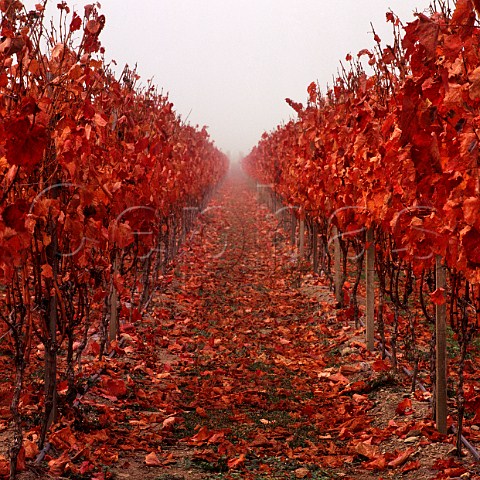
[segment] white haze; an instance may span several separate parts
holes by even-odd
[[[251,149],[258,141],[263,131],[268,131],[294,115],[285,101],[286,96],[302,103],[307,98],[306,88],[311,81],[318,81],[324,91],[336,74],[340,62],[349,53],[355,55],[360,49],[373,47],[372,23],[384,44],[391,43],[391,25],[385,22],[385,13],[391,8],[404,23],[412,21],[414,11],[424,12],[429,6],[428,0],[333,0],[329,2],[314,0],[104,0],[100,3],[107,22],[101,37],[108,59],[115,59],[121,72],[124,64],[137,65],[144,84],[150,78],[169,95],[179,113],[192,124],[207,125],[216,145],[235,158]],[[88,0],[67,3],[81,13]],[[55,12],[56,0],[49,7],[49,15]],[[35,2],[30,0],[24,4],[31,9]]]

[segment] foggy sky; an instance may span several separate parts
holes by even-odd
[[[424,11],[429,5],[429,0],[271,0],[101,0],[102,13],[106,15],[106,26],[100,37],[108,59],[116,59],[120,73],[125,62],[132,66],[136,63],[143,82],[153,77],[155,84],[168,91],[177,111],[192,124],[207,125],[216,145],[236,156],[240,150],[246,154],[258,141],[263,131],[272,130],[278,124],[289,119],[295,113],[285,102],[286,97],[303,103],[307,96],[306,89],[309,83],[317,80],[324,91],[336,73],[340,62],[349,53],[356,54],[360,49],[373,47],[370,21],[385,44],[391,42],[391,25],[385,22],[385,13],[391,8],[404,23],[413,20],[413,10]],[[84,5],[93,1],[76,0],[67,4],[82,13]],[[28,0],[25,5],[31,7],[36,1]],[[51,1],[53,7],[59,2]]]

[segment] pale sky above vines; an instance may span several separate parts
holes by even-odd
[[[306,89],[310,82],[318,81],[324,92],[347,53],[356,54],[360,49],[373,47],[372,23],[384,44],[392,43],[391,26],[385,22],[385,12],[392,9],[404,23],[412,21],[414,11],[421,12],[428,8],[429,0],[109,0],[101,0],[101,6],[107,22],[101,37],[108,58],[117,60],[119,73],[127,62],[130,66],[137,64],[143,83],[152,77],[155,84],[167,91],[178,112],[192,124],[207,125],[212,138],[220,148],[236,157],[240,152],[247,153],[258,141],[263,131],[270,131],[295,113],[285,102],[286,97],[303,103],[307,96]],[[68,0],[68,4],[80,13],[89,1]],[[53,11],[59,0],[51,2],[49,13]],[[27,7],[34,6],[35,0],[24,1]]]

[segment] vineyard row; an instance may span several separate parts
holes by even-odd
[[[478,381],[473,378],[474,364],[469,359],[480,322],[480,51],[480,31],[475,1],[458,0],[452,12],[447,1],[429,14],[417,14],[414,21],[404,26],[394,14],[388,12],[387,19],[393,26],[393,43],[384,47],[374,32],[375,47],[346,57],[347,67],[343,65],[333,87],[323,94],[314,82],[308,88],[309,99],[306,106],[287,99],[298,117],[264,136],[243,162],[246,172],[257,181],[260,193],[281,216],[293,213],[307,231],[314,268],[323,271],[335,286],[337,304],[346,308],[341,314],[358,322],[360,315],[358,292],[365,284],[367,345],[373,350],[375,329],[384,348],[388,339],[393,352],[393,368],[397,368],[399,348],[418,376],[426,371],[434,392],[433,414],[440,432],[447,433],[448,381],[455,377],[459,451],[465,412],[478,423],[477,397]],[[459,350],[453,363],[447,369],[446,340],[449,326]],[[367,60],[373,74],[365,73],[363,58]],[[303,253],[305,238],[300,234],[300,249]]]
[[[10,351],[15,367],[15,388],[11,399],[11,412],[15,429],[11,450],[10,475],[14,476],[23,442],[21,402],[26,372],[37,368],[44,377],[44,394],[36,396],[44,411],[38,430],[39,448],[44,448],[49,428],[58,416],[58,379],[67,380],[68,390],[62,401],[74,400],[81,377],[81,356],[92,338],[97,338],[99,358],[115,345],[120,333],[120,325],[138,320],[182,241],[217,184],[226,173],[227,159],[211,142],[206,130],[186,124],[174,111],[172,103],[150,83],[143,87],[138,85],[139,76],[127,66],[118,80],[105,62],[99,37],[105,24],[105,17],[92,5],[87,5],[83,16],[71,11],[65,1],[58,4],[59,25],[55,28],[46,27],[44,7],[38,3],[34,11],[27,11],[20,1],[0,0],[1,22],[0,60],[0,329],[2,348]],[[44,365],[31,364],[32,352],[38,344],[43,345]]]

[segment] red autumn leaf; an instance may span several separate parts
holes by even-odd
[[[448,468],[443,472],[447,477],[448,478],[458,478],[462,476],[463,474],[467,473],[467,469],[463,467],[458,467],[456,468]]]
[[[95,119],[93,119],[96,126],[101,127],[105,127],[108,123],[106,119],[100,114],[99,113],[95,113],[94,118]]]
[[[21,118],[7,125],[6,130],[8,140],[5,145],[6,151],[6,155],[8,162],[12,165],[17,165],[26,167],[27,169],[31,169],[41,162],[47,143],[46,128],[36,125],[33,128],[28,118]]]
[[[152,453],[147,454],[145,458],[145,463],[147,466],[151,466],[156,467],[163,466],[162,462],[160,460],[155,452],[150,452]]]
[[[10,463],[8,459],[5,456],[1,455],[0,456],[0,476],[4,476],[5,478],[9,475],[10,469]]]
[[[196,409],[196,413],[202,418],[206,418],[208,417],[207,413],[205,409],[201,407],[197,407]]]
[[[377,458],[379,453],[378,448],[371,444],[366,442],[359,442],[355,447],[355,451],[359,454],[371,460]]]
[[[18,472],[24,471],[26,468],[26,461],[25,463],[26,457],[26,452],[24,447],[22,445],[22,448],[21,448],[17,458],[17,463],[16,467]]]
[[[94,467],[90,461],[85,461],[80,465],[79,472],[83,475],[84,475],[90,472],[91,472]]]
[[[225,437],[225,431],[222,431],[215,433],[209,438],[208,442],[209,444],[222,443]]]
[[[385,469],[387,464],[386,460],[384,456],[379,454],[377,457],[372,460],[368,462],[363,463],[364,468],[371,470],[373,470],[380,471]]]
[[[372,363],[372,367],[373,371],[378,372],[384,372],[392,370],[390,364],[386,361],[382,359],[378,359],[380,360],[377,360]]]
[[[474,226],[480,219],[480,198],[476,197],[471,197],[464,200],[462,208],[464,215],[465,222],[470,226]]]
[[[131,244],[134,240],[134,236],[132,230],[129,225],[122,223],[118,223],[116,222],[111,224],[109,230],[111,241],[115,242],[119,248],[124,248]]]
[[[258,434],[251,443],[250,445],[254,447],[268,447],[272,445],[272,443],[262,434]]]
[[[100,31],[101,27],[101,23],[95,20],[89,20],[86,25],[86,29],[89,33],[94,34],[96,34]]]
[[[4,221],[6,226],[18,232],[25,231],[25,216],[29,211],[30,205],[27,201],[22,199],[19,199],[12,204],[7,206],[3,212],[2,217]]]
[[[49,473],[53,476],[58,477],[62,476],[65,472],[67,467],[70,462],[70,458],[67,452],[63,452],[59,458],[50,460],[48,463],[49,467]]]
[[[25,458],[30,460],[34,458],[36,458],[39,452],[38,445],[34,442],[30,440],[26,439],[23,444],[25,449]]]
[[[413,447],[409,447],[405,452],[401,453],[393,460],[388,463],[388,466],[394,468],[398,467],[404,464],[416,449]]]
[[[105,480],[105,476],[104,472],[97,472],[92,475],[91,480]]]
[[[0,73],[0,88],[3,88],[7,86],[8,84],[8,76],[4,73]]]
[[[13,38],[6,38],[0,45],[0,52],[7,56],[11,56],[12,55],[17,54],[22,51],[25,46],[25,40],[21,37],[17,37]]]
[[[476,229],[472,227],[467,231],[461,234],[462,244],[465,250],[466,255],[469,262],[475,267],[480,267],[480,243],[478,240],[480,236],[480,232]]]
[[[83,22],[76,12],[75,13],[74,11],[72,20],[70,24],[70,30],[71,32],[78,31],[81,27]]]
[[[412,404],[412,402],[410,398],[406,398],[400,402],[396,408],[396,413],[403,416],[405,415],[409,415],[413,413]]]
[[[295,102],[289,98],[286,98],[285,100],[288,105],[292,108],[298,113],[300,113],[302,110],[303,112],[303,106],[301,103]]]
[[[48,264],[46,264],[42,266],[42,276],[46,279],[53,279],[54,276],[52,267]]]
[[[302,467],[295,470],[295,476],[297,479],[301,479],[306,478],[310,476],[310,470],[307,468]]]
[[[311,103],[315,103],[317,100],[318,93],[317,90],[317,84],[314,82],[313,82],[308,86],[307,90],[309,95],[309,100]]]
[[[201,427],[197,434],[192,437],[191,440],[196,443],[202,443],[206,441],[212,436],[212,432],[210,432],[206,426],[202,426],[204,427]]]
[[[95,341],[92,341],[89,346],[90,346],[90,349],[93,355],[99,355],[101,348],[99,343]]]
[[[431,301],[436,305],[444,305],[446,302],[445,293],[445,289],[443,288],[437,288],[434,292],[430,294]]]
[[[358,364],[354,365],[342,365],[340,368],[340,373],[343,375],[352,375],[358,373],[362,370],[362,366]]]
[[[357,57],[360,57],[365,55],[371,58],[374,55],[367,49],[362,49],[357,53]]]
[[[57,431],[50,435],[50,441],[56,448],[68,450],[77,447],[77,440],[73,432],[70,427],[66,427]]]
[[[172,429],[175,424],[183,422],[181,421],[183,420],[179,417],[178,417],[172,416],[174,417],[169,417],[163,421],[162,426],[163,429]]]
[[[127,386],[124,380],[120,379],[106,378],[102,381],[102,388],[104,392],[111,396],[116,397],[121,397],[127,395]]]
[[[436,461],[432,467],[436,470],[443,471],[448,469],[452,469],[460,467],[460,463],[453,457],[449,457],[451,458],[441,458],[437,460]]]
[[[401,468],[402,473],[406,473],[411,471],[418,470],[421,466],[420,460],[419,462],[418,460],[416,461],[410,462]]]
[[[334,382],[337,383],[348,385],[350,382],[347,377],[346,377],[340,373],[335,373],[337,374],[330,375],[328,378]]]
[[[455,24],[459,24],[466,25],[470,20],[475,19],[475,15],[472,8],[472,4],[478,9],[479,4],[478,0],[475,0],[472,2],[468,0],[457,0],[451,21]]]
[[[227,464],[230,469],[234,469],[241,465],[245,462],[246,458],[245,454],[241,454],[238,458],[228,460]]]
[[[364,381],[363,380],[359,380],[359,381],[353,383],[348,387],[349,391],[354,392],[364,393],[370,391],[371,387]]]

